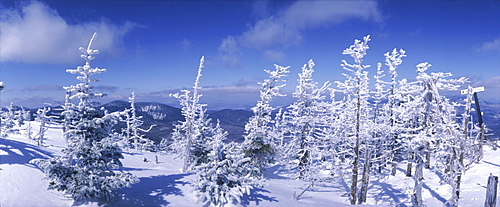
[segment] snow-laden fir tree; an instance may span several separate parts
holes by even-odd
[[[351,102],[345,106],[349,106],[344,109],[343,113],[348,113],[345,121],[348,125],[347,139],[351,142],[351,154],[349,155],[352,160],[352,176],[350,192],[351,204],[356,204],[357,200],[357,191],[360,160],[364,153],[370,153],[370,148],[362,148],[362,143],[370,141],[371,134],[369,132],[369,117],[370,109],[368,101],[369,96],[368,81],[368,72],[364,70],[371,66],[362,64],[363,58],[366,54],[367,49],[369,49],[368,44],[370,40],[370,35],[363,37],[363,41],[356,39],[353,45],[343,51],[343,54],[350,55],[354,60],[353,64],[343,60],[341,65],[343,69],[349,71],[351,74],[343,73],[346,78],[344,82],[337,81],[337,87],[344,92],[345,95],[352,96]]]
[[[12,101],[8,107],[7,106],[7,111],[2,111],[1,121],[1,125],[0,125],[2,133],[1,135],[2,137],[6,137],[10,134],[15,133],[14,127],[16,126],[16,122],[17,118],[14,104]]]
[[[241,202],[241,198],[244,194],[248,195],[256,182],[253,178],[247,175],[250,159],[239,152],[238,145],[232,143],[226,146],[223,142],[227,134],[217,124],[214,129],[213,138],[206,145],[211,146],[206,162],[195,167],[196,172],[196,179],[192,184],[194,193],[198,199],[198,202],[205,203],[209,203],[214,206],[222,206],[234,202]]]
[[[135,149],[140,151],[147,150],[152,150],[154,146],[154,142],[147,138],[145,138],[143,133],[149,132],[154,125],[151,125],[149,129],[142,129],[141,126],[145,123],[142,120],[143,117],[136,114],[135,99],[135,92],[132,92],[132,94],[129,98],[130,108],[125,110],[124,113],[125,118],[123,120],[126,124],[126,128],[122,129],[124,134],[125,142],[126,147],[130,146]]]
[[[321,123],[320,119],[325,110],[325,105],[322,101],[324,100],[323,92],[329,87],[329,82],[325,83],[322,87],[318,87],[318,83],[313,81],[312,77],[314,64],[313,60],[311,60],[303,66],[302,71],[299,75],[298,84],[292,96],[297,99],[294,103],[289,106],[289,110],[286,111],[284,121],[289,128],[287,132],[289,145],[288,163],[292,168],[298,169],[298,179],[303,179],[314,180],[318,178],[318,171],[314,169],[313,164],[321,164],[321,161],[317,161],[322,157],[318,144],[319,143],[318,134],[318,128]]]
[[[274,161],[276,152],[275,147],[271,140],[269,133],[271,130],[271,114],[274,109],[270,104],[273,98],[277,96],[285,96],[278,91],[286,84],[279,84],[285,80],[281,79],[287,75],[289,67],[283,67],[275,64],[275,71],[264,70],[269,74],[270,78],[261,83],[260,97],[261,99],[253,109],[254,115],[250,117],[249,121],[245,126],[245,133],[244,137],[245,139],[242,145],[242,153],[251,159],[251,164],[258,171],[251,172],[252,176],[261,177],[264,169],[266,165]]]
[[[48,159],[36,159],[31,161],[45,172],[45,177],[49,182],[48,190],[57,190],[69,195],[76,201],[80,201],[85,202],[91,200],[109,200],[113,198],[115,189],[126,187],[130,187],[130,185],[139,181],[137,177],[129,173],[119,172],[115,170],[122,166],[121,160],[123,156],[117,142],[119,141],[112,129],[119,119],[119,114],[109,114],[103,108],[99,109],[92,107],[91,99],[104,96],[103,94],[95,93],[90,83],[100,81],[91,77],[92,75],[103,73],[107,69],[92,68],[90,62],[99,51],[90,48],[96,35],[94,34],[87,48],[80,48],[81,56],[86,62],[84,66],[80,66],[75,69],[67,69],[68,73],[79,75],[77,78],[81,83],[64,88],[73,95],[68,99],[74,100],[78,100],[78,104],[69,104],[63,113],[69,120],[68,128],[64,135],[67,141],[67,147],[62,150],[63,154],[61,157],[56,157]]]
[[[349,141],[344,137],[347,137],[348,128],[345,121],[347,118],[346,113],[342,113],[348,102],[348,96],[336,101],[336,93],[342,92],[333,88],[329,88],[331,101],[325,103],[325,113],[321,118],[322,125],[318,130],[318,135],[320,138],[322,145],[320,147],[322,152],[324,169],[330,171],[330,177],[339,174],[343,175],[345,174],[349,174],[346,170],[352,166],[346,161],[349,156]]]
[[[170,147],[180,156],[177,156],[183,160],[183,166],[181,170],[183,172],[187,172],[193,169],[193,167],[201,164],[207,162],[207,157],[211,147],[206,145],[212,137],[213,127],[206,115],[204,108],[207,104],[200,104],[199,100],[202,95],[199,92],[199,85],[202,74],[202,70],[204,66],[204,57],[202,57],[200,63],[194,85],[192,95],[190,90],[181,90],[182,93],[170,94],[179,100],[182,107],[181,112],[185,119],[175,126],[172,136],[174,141]]]
[[[24,125],[26,121],[30,121],[31,120],[31,116],[30,112],[25,110],[21,105],[20,110],[16,111],[16,118],[18,122],[18,126],[20,126]]]
[[[389,114],[388,113],[389,130],[390,130],[389,139],[386,144],[387,148],[392,152],[388,153],[391,164],[391,175],[396,175],[397,159],[402,160],[402,154],[400,149],[402,145],[401,141],[398,137],[400,127],[400,123],[397,122],[397,119],[399,111],[397,110],[400,102],[401,96],[401,92],[397,86],[398,82],[397,79],[398,75],[397,72],[397,68],[402,62],[402,58],[407,56],[405,51],[401,49],[398,52],[395,47],[392,52],[384,54],[385,58],[385,65],[388,66],[388,72],[390,75],[391,81],[388,83],[390,86],[387,96],[388,102],[386,106]]]

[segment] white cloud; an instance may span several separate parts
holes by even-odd
[[[486,42],[481,45],[478,49],[480,51],[500,51],[500,38],[498,38],[490,42]]]
[[[185,38],[183,38],[181,42],[183,49],[184,52],[187,52],[191,46],[192,42],[191,44],[191,41]]]
[[[119,88],[117,86],[101,85],[96,85],[98,86],[94,86],[95,91],[102,92],[108,92],[112,93],[116,92]]]
[[[23,98],[19,98],[9,99],[7,103],[2,101],[4,105],[12,102],[15,105],[33,109],[50,105],[58,105],[61,103],[59,102],[54,100],[54,98],[50,97],[46,97],[34,96],[36,97]]]
[[[263,51],[265,56],[272,55],[274,50],[274,56],[278,54],[276,48],[285,48],[301,44],[305,30],[322,27],[326,27],[340,23],[350,19],[361,19],[367,21],[381,21],[382,17],[378,9],[377,2],[373,1],[311,1],[303,0],[295,2],[285,9],[273,15],[260,20],[254,24],[249,26],[247,30],[238,36],[230,36],[222,41],[221,47],[229,41],[233,42],[235,48],[239,50],[243,47],[257,49]],[[231,62],[239,58],[238,54],[232,56]],[[226,51],[218,50],[223,56],[228,54]],[[284,57],[284,53],[279,55]]]
[[[55,10],[40,2],[34,1],[29,4],[19,9],[4,9],[0,11],[0,21],[2,32],[0,61],[15,61],[29,63],[71,63],[80,60],[79,47],[87,45],[94,32],[98,32],[98,36],[94,42],[93,47],[103,53],[113,54],[123,47],[122,37],[135,26],[130,21],[120,26],[115,25],[104,19],[96,22],[88,22],[77,24],[70,24],[63,19]]]
[[[275,50],[267,50],[263,53],[265,57],[265,58],[272,61],[277,62],[283,61],[285,58],[285,53],[281,51]]]
[[[58,85],[52,84],[44,84],[46,85],[30,86],[25,88],[24,90],[27,91],[52,91],[63,90],[63,87]]]
[[[224,39],[218,49],[218,50],[221,55],[222,60],[227,63],[228,63],[231,68],[239,68],[241,65],[241,61],[240,63],[239,56],[241,55],[241,51],[238,45],[236,38],[232,36],[228,36],[228,37]]]

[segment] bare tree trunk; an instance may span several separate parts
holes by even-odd
[[[371,150],[369,150],[368,145],[365,150],[366,150],[364,163],[362,180],[361,185],[359,200],[358,204],[362,204],[362,203],[366,202],[367,190],[369,182],[369,176],[371,165],[370,156],[371,158]]]
[[[430,169],[431,155],[430,157],[431,153],[430,150],[427,150],[426,154],[426,158],[425,167],[426,169]],[[428,145],[428,149],[430,148]]]
[[[392,166],[391,175],[394,176],[396,175],[397,164],[394,159],[391,165]]]
[[[419,207],[423,206],[422,191],[423,181],[422,183],[423,177],[423,171],[424,163],[422,157],[422,152],[424,147],[421,146],[415,156],[416,165],[414,179],[415,183],[413,192],[412,199],[413,206]]]
[[[351,203],[352,205],[356,204],[357,198],[357,190],[358,172],[359,153],[359,139],[356,139],[356,141],[354,149],[354,158],[352,172],[353,173],[352,175],[351,194]]]
[[[353,147],[354,154],[353,167],[352,172],[353,172],[352,176],[351,193],[351,205],[355,205],[357,201],[357,190],[358,172],[359,156],[360,128],[361,102],[360,92],[358,89],[357,94],[357,99],[356,122],[355,131],[356,129],[356,133],[355,140],[356,138],[354,149]],[[358,86],[359,84],[359,78],[358,80]]]
[[[413,152],[409,152],[408,155],[407,171],[406,174],[407,177],[411,177],[412,175],[412,164],[413,156]]]

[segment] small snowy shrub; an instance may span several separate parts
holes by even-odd
[[[197,179],[193,183],[193,190],[199,202],[205,203],[209,203],[215,206],[223,206],[231,202],[241,202],[241,197],[245,194],[249,194],[252,186],[255,182],[252,177],[248,176],[246,173],[248,170],[250,159],[251,158],[245,157],[236,150],[236,145],[232,144],[233,145],[224,146],[222,141],[225,137],[225,133],[217,126],[217,131],[214,137],[213,146],[208,156],[210,160],[207,162],[195,167]]]

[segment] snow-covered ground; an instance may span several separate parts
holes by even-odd
[[[43,173],[28,161],[35,158],[45,158],[59,155],[64,143],[60,127],[48,129],[45,145],[40,147],[20,134],[12,135],[5,139],[0,139],[0,207],[7,207],[48,206],[53,207],[75,205],[71,199],[55,191],[47,191],[47,181],[43,179]],[[172,154],[154,154],[156,153],[130,151],[124,154],[123,171],[131,172],[140,178],[140,183],[134,184],[131,188],[119,189],[120,199],[112,203],[97,203],[77,204],[83,206],[173,206],[177,207],[190,206],[204,206],[197,203],[195,197],[191,192],[190,182],[194,179],[194,175],[179,172],[182,164],[180,160],[176,160]],[[256,188],[250,196],[246,196],[241,203],[233,206],[350,206],[347,194],[349,186],[349,181],[338,178],[327,182],[317,183],[306,191],[298,200],[292,198],[294,194],[299,194],[311,183],[291,179],[289,173],[278,166],[271,166],[266,173],[267,180],[262,188]],[[500,150],[495,151],[485,146],[484,159],[467,171],[462,180],[460,206],[483,206],[486,192],[487,179],[490,173],[500,177]],[[405,165],[400,165],[396,176],[377,179],[372,175],[367,203],[362,206],[412,206],[409,197],[413,184],[413,180],[405,175]],[[424,189],[423,193],[424,201],[427,206],[442,206],[451,195],[450,185],[439,185],[439,174],[433,173],[431,169],[424,172]],[[155,163],[155,156],[158,156],[159,164]],[[144,157],[149,161],[144,163]]]

